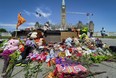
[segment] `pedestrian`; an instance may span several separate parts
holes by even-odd
[[[100,30],[102,38],[104,38],[105,34],[105,30],[103,26],[101,32]]]
[[[93,37],[93,30],[88,31],[90,32],[90,38]]]

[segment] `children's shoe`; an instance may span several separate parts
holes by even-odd
[[[28,64],[21,64],[21,67],[24,67]]]
[[[17,64],[15,65],[17,66],[21,66],[23,64],[19,63]]]

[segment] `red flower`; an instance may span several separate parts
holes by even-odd
[[[97,56],[97,54],[93,54],[93,56]]]
[[[81,55],[83,54],[78,52],[77,55],[79,57],[83,56]]]

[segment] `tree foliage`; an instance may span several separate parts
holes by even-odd
[[[0,32],[7,32],[7,30],[3,28],[0,28]]]

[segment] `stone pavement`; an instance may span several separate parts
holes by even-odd
[[[54,68],[50,67],[50,68],[44,63],[42,66],[42,70],[44,70],[38,74],[38,78],[42,78],[46,75],[43,76],[43,74],[44,74],[49,71],[50,71],[50,69],[52,70]],[[12,78],[25,78],[24,75],[25,74],[23,70],[22,72],[19,73]],[[15,67],[12,75],[16,74],[18,72],[24,68],[20,66],[16,67]],[[3,59],[0,58],[0,78],[2,78],[1,75],[2,70],[3,66]]]
[[[95,65],[90,67],[90,70],[93,72],[101,72],[106,71],[106,73],[100,74],[95,76],[95,78],[116,78],[116,63],[114,62],[103,62],[99,64],[95,64]]]
[[[93,73],[96,72],[101,72],[105,71],[107,72],[102,74],[96,75],[95,74],[94,78],[116,78],[116,63],[114,62],[103,62],[99,64],[94,64],[94,65],[90,67],[90,69]],[[38,78],[43,78],[42,74],[43,74],[48,71],[48,68],[44,63],[42,67],[43,67],[43,72],[40,72],[38,76]],[[22,72],[13,77],[14,78],[24,78],[24,72]],[[0,59],[0,76],[1,74],[1,73],[3,65],[3,61],[4,60]],[[15,69],[13,73],[13,74],[17,72],[23,68],[21,67],[15,67]],[[0,78],[2,78],[1,75]],[[88,78],[90,78],[89,76]],[[92,76],[91,78],[93,78]]]
[[[116,39],[106,38],[99,38],[101,39],[103,43],[107,43],[107,44],[112,46],[116,46]]]

